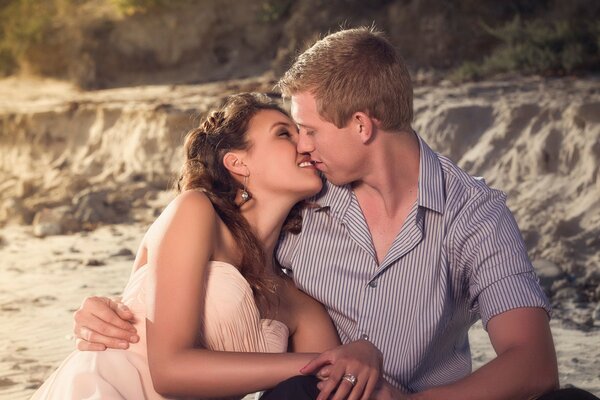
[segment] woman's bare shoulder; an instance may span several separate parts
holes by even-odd
[[[147,243],[149,239],[156,235],[162,235],[168,230],[176,230],[183,229],[192,234],[194,227],[213,230],[216,229],[218,215],[207,195],[198,190],[188,190],[177,195],[165,208],[162,212],[152,224],[147,231],[143,241]]]
[[[189,190],[179,194],[168,204],[160,215],[157,220],[162,218],[169,219],[174,218],[197,217],[203,217],[213,220],[216,216],[216,212],[211,202],[206,194],[198,190]]]

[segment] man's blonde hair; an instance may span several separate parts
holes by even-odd
[[[413,116],[413,89],[408,69],[389,41],[381,33],[372,28],[363,27],[338,31],[319,40],[299,56],[291,67],[278,82],[278,86],[285,98],[301,92],[308,92],[315,96],[318,111],[320,115],[340,128],[346,125],[355,112],[364,112],[381,122],[381,129],[397,131],[410,129]]]

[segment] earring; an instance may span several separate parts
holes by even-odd
[[[242,201],[240,205],[240,206],[247,202],[251,197],[249,192],[247,190],[247,186],[248,176],[244,176],[244,180],[243,187],[241,194],[241,197]]]

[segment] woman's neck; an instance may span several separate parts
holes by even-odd
[[[281,201],[276,201],[262,202],[258,199],[254,198],[241,207],[241,212],[248,222],[254,234],[263,247],[266,262],[270,264],[273,259],[275,249],[284,223],[293,205],[289,202]]]

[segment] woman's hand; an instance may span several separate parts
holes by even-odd
[[[325,352],[320,355],[299,371],[304,374],[315,374],[320,379],[326,379],[319,383],[320,394],[316,400],[325,400],[331,398],[335,400],[347,399],[352,400],[366,400],[370,398],[375,389],[381,374],[383,359],[382,353],[370,342],[365,340],[358,340]],[[353,385],[352,377],[356,378]]]
[[[101,351],[107,348],[121,349],[125,349],[129,347],[129,343],[135,343],[140,340],[132,323],[134,317],[132,312],[123,304],[105,297],[88,297],[83,302],[81,306],[74,314],[74,326],[73,330],[74,334],[77,339],[77,349],[84,351]]]

